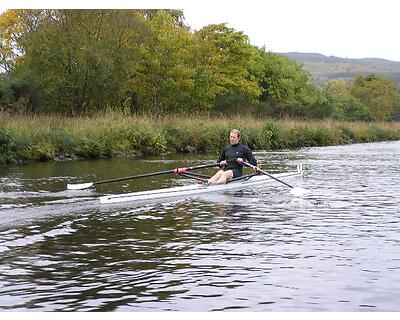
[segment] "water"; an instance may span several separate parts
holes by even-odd
[[[301,198],[291,195],[286,186],[273,182],[268,186],[227,194],[214,194],[188,199],[175,199],[169,202],[114,205],[99,205],[99,195],[155,188],[187,183],[174,176],[164,176],[99,186],[90,191],[65,191],[66,183],[76,183],[120,177],[194,164],[208,163],[215,155],[191,156],[167,156],[142,160],[123,159],[18,165],[0,169],[0,311],[204,311],[219,310],[242,311],[400,311],[400,232],[399,197],[400,169],[399,162],[400,142],[391,142],[304,149],[296,151],[270,152],[256,152],[256,156],[270,172],[294,169],[296,163],[304,163],[305,175],[285,181],[311,191]]]

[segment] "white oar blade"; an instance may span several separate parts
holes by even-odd
[[[88,182],[90,183],[74,184],[67,184],[67,189],[70,190],[80,190],[90,188],[93,184],[93,182]]]
[[[309,191],[307,190],[299,187],[295,187],[291,189],[290,193],[296,196],[301,196],[307,193]]]

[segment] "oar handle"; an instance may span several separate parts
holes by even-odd
[[[247,162],[243,162],[243,166],[244,165],[253,169],[257,170],[263,174],[266,175],[271,178],[274,179],[279,182],[293,189],[294,187],[287,183],[277,178],[263,170],[258,167],[255,166]]]
[[[169,171],[168,173],[176,173],[174,174],[184,173],[188,171],[199,169],[212,167],[219,166],[219,163],[211,163],[213,164],[208,164],[195,166],[187,167],[183,167],[170,170]]]

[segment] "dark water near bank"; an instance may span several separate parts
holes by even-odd
[[[65,191],[67,182],[77,183],[125,176],[194,164],[208,163],[216,155],[183,157],[168,156],[143,160],[123,159],[18,165],[0,169],[0,311],[203,311],[220,310],[243,311],[400,311],[400,305],[400,168],[399,164],[400,142],[391,142],[305,149],[281,152],[256,152],[257,157],[267,170],[283,171],[295,168],[296,163],[303,162],[305,170],[304,177],[286,180],[292,184],[312,191],[301,198],[293,197],[284,186],[274,182],[269,186],[232,194],[217,194],[188,199],[175,199],[171,202],[115,205],[99,205],[98,195],[170,186],[185,183],[173,175],[99,186],[91,191]]]

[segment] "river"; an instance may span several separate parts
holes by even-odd
[[[149,189],[189,183],[174,176],[163,176],[99,185],[93,190],[66,191],[66,184],[115,178],[195,164],[202,164],[215,160],[216,155],[169,155],[138,160],[126,158],[108,160],[35,163],[0,167],[0,311],[320,311],[399,311],[400,301],[400,168],[399,164],[400,146],[399,141],[301,149],[293,151],[255,152],[257,158],[269,172],[280,172],[294,169],[297,163],[304,163],[304,176],[284,180],[309,192],[301,197],[292,196],[286,186],[275,181],[268,185],[238,192],[206,195],[190,199],[117,205],[101,205],[98,200],[99,195]]]

